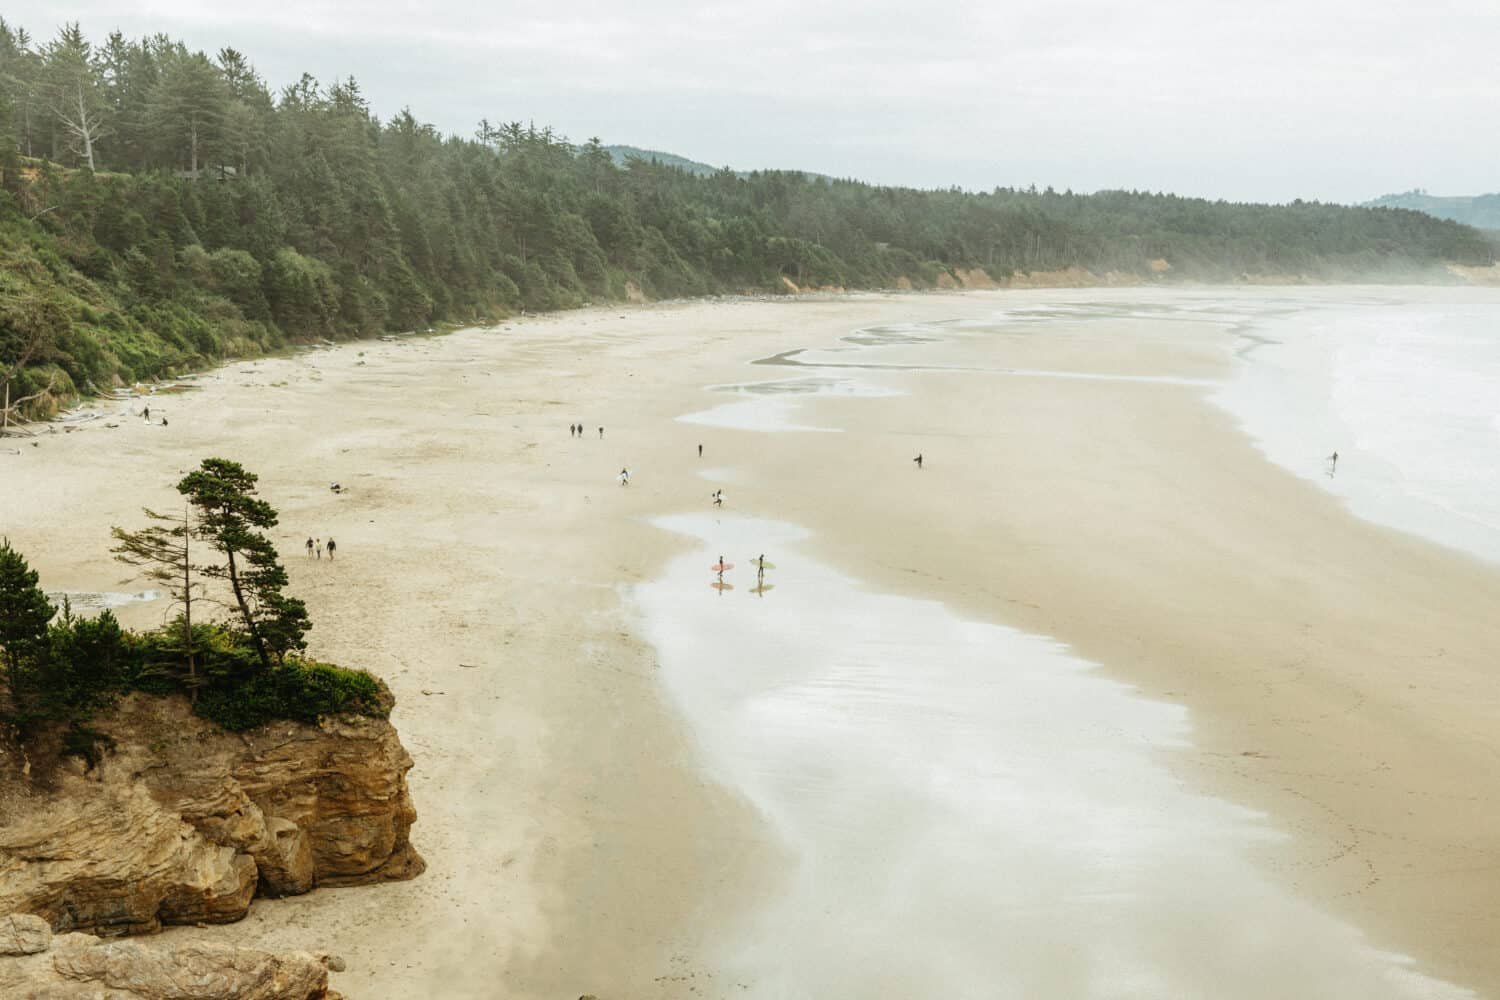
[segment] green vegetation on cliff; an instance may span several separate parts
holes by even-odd
[[[945,273],[979,267],[994,277],[1072,267],[1150,279],[1235,280],[1246,274],[1371,281],[1442,273],[1445,262],[1488,264],[1494,249],[1472,229],[1412,212],[1303,203],[1281,206],[1224,203],[1121,190],[1084,196],[1047,190],[916,191],[779,171],[700,173],[638,158],[621,165],[598,140],[575,146],[546,128],[481,122],[473,139],[442,135],[405,109],[382,121],[350,78],[324,86],[307,76],[273,94],[243,54],[226,47],[212,57],[160,35],[134,41],[115,33],[96,45],[70,25],[45,45],[0,20],[0,380],[14,367],[13,399],[53,386],[34,406],[77,392],[303,342],[620,299],[636,291],[657,298],[828,286],[863,288],[946,284]]]

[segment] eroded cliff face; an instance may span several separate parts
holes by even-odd
[[[243,733],[227,733],[193,715],[183,699],[134,694],[92,725],[115,744],[91,769],[75,759],[44,779],[31,773],[15,749],[0,755],[0,913],[38,914],[56,931],[80,930],[108,936],[151,932],[166,924],[233,922],[243,916],[254,896],[299,894],[318,886],[349,885],[415,877],[425,866],[407,838],[416,816],[404,779],[413,762],[386,720],[352,716],[325,719],[319,726],[282,722]]]

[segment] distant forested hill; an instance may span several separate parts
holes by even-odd
[[[53,385],[43,404],[80,391],[315,339],[348,337],[645,295],[656,298],[811,287],[932,287],[964,280],[1067,269],[1150,280],[1237,280],[1249,274],[1352,281],[1443,275],[1447,262],[1489,264],[1494,248],[1473,229],[1410,211],[1299,203],[1281,206],[1225,203],[1125,190],[1092,194],[1000,188],[985,193],[881,187],[790,172],[700,173],[656,159],[618,159],[596,140],[576,146],[549,129],[481,121],[472,138],[443,135],[406,108],[380,119],[351,78],[323,84],[308,76],[272,92],[243,54],[227,47],[210,56],[164,37],[89,39],[71,25],[45,44],[0,20],[0,379],[19,369],[17,396]]]
[[[1403,193],[1386,195],[1364,204],[1369,207],[1382,207],[1408,209],[1422,212],[1435,217],[1454,221],[1479,228],[1500,232],[1500,192],[1473,196],[1442,197],[1430,195],[1422,190],[1418,189]]]
[[[616,166],[627,167],[631,159],[637,159],[679,169],[696,176],[707,177],[719,172],[719,169],[704,163],[673,154],[626,145],[610,145],[603,147],[611,156]]]

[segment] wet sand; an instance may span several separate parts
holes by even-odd
[[[967,372],[855,373],[906,396],[815,399],[798,405],[795,419],[841,432],[765,434],[674,420],[727,401],[703,387],[809,374],[745,361],[831,345],[856,328],[989,315],[1001,308],[1182,295],[1143,291],[852,297],[812,302],[722,303],[584,312],[440,338],[362,344],[225,368],[201,390],[160,401],[171,426],[89,427],[0,459],[0,526],[41,571],[47,590],[139,590],[106,557],[109,528],[169,499],[171,483],[202,456],[234,457],[262,475],[263,494],[283,511],[278,542],[315,620],[311,652],[384,675],[400,700],[394,719],[418,764],[411,777],[428,875],[409,883],[261,904],[225,935],[283,946],[328,948],[349,960],[338,987],[360,997],[449,996],[735,996],[740,986],[708,957],[736,919],[772,902],[786,851],[751,804],[720,785],[657,682],[655,653],[640,637],[630,587],[654,578],[692,543],[648,523],[658,515],[705,509],[714,485],[698,472],[718,468],[733,512],[793,522],[812,531],[807,551],[883,592],[940,600],[960,616],[1053,637],[1149,697],[1189,709],[1191,745],[1159,750],[1161,762],[1193,790],[1261,810],[1291,838],[1253,846],[1256,868],[1302,902],[1354,922],[1376,948],[1413,956],[1421,970],[1488,993],[1498,987],[1500,806],[1491,789],[1500,734],[1492,676],[1500,573],[1348,515],[1334,499],[1268,464],[1198,384],[1226,377],[1235,347],[1224,324],[1141,317],[944,346],[944,364],[1016,371],[998,379]],[[339,539],[337,563],[306,561],[300,544],[309,535]],[[920,342],[891,344],[896,364],[929,365]],[[159,607],[132,604],[119,613],[136,625],[160,619]],[[1146,380],[1055,377],[1036,373],[1147,376]]]

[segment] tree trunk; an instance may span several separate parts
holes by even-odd
[[[270,659],[243,592],[238,576],[233,549],[226,549],[228,564],[228,571],[233,592],[255,649],[264,669],[271,670]]]
[[[183,544],[183,568],[184,590],[183,590],[185,646],[190,683],[190,701],[196,705],[198,694],[191,614],[192,597],[191,592],[190,529],[190,506],[185,506]]]
[[[94,123],[90,121],[88,111],[86,107],[81,82],[77,89],[77,97],[79,130],[84,146],[85,157],[90,173],[94,172],[95,166],[93,151],[93,135],[95,128]]]

